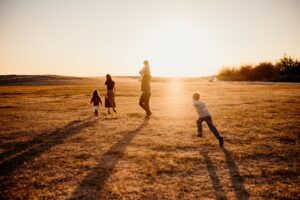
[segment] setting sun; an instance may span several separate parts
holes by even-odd
[[[206,31],[201,29],[187,19],[172,19],[162,22],[147,33],[143,35],[139,44],[139,48],[149,57],[152,63],[153,72],[159,76],[171,76],[176,77],[191,76],[207,75],[215,73],[214,69],[218,68],[218,64],[213,58],[213,56],[217,56],[217,51],[214,52],[213,49],[215,46],[209,35]],[[203,66],[209,66],[206,68]]]

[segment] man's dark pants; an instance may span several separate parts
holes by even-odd
[[[221,137],[218,131],[214,125],[213,124],[211,116],[208,116],[204,117],[199,117],[197,121],[198,133],[201,133],[202,135],[202,123],[204,120],[207,124],[210,130],[215,136],[218,139],[222,138]]]
[[[139,104],[146,112],[147,114],[151,113],[149,105],[149,101],[151,96],[151,92],[149,91],[144,91],[140,97]]]

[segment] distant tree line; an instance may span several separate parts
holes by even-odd
[[[290,57],[285,54],[280,60],[275,63],[267,62],[262,62],[256,65],[243,65],[239,67],[223,67],[217,76],[218,80],[231,81],[264,81],[287,82],[300,82],[300,60],[296,59]]]

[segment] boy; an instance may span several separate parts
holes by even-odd
[[[221,137],[218,131],[214,125],[213,124],[211,116],[209,112],[206,107],[204,102],[200,100],[200,96],[199,92],[194,92],[193,95],[193,104],[196,109],[199,116],[198,120],[197,121],[198,133],[197,137],[202,137],[202,123],[204,120],[207,124],[210,130],[215,136],[219,141],[219,146],[222,147],[224,142],[223,139],[223,137]]]

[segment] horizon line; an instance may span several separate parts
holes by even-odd
[[[0,74],[0,76],[58,76],[62,77],[79,78],[102,78],[106,76],[107,75],[93,76],[82,76],[70,75],[52,74]],[[214,74],[214,75],[195,76],[160,76],[152,75],[153,78],[205,78],[214,76],[218,76]],[[120,77],[118,78],[126,77],[137,78],[141,76],[139,75],[111,75],[114,77]]]

